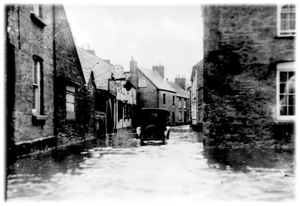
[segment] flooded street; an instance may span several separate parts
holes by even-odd
[[[144,200],[148,201],[178,199],[193,201],[222,200],[230,201],[234,200],[283,201],[295,199],[295,189],[294,156],[290,153],[277,153],[272,150],[248,150],[244,149],[228,150],[204,149],[202,144],[199,140],[197,133],[186,130],[173,130],[166,145],[155,144],[140,146],[139,140],[131,138],[126,142],[102,141],[96,141],[77,146],[73,146],[67,150],[55,151],[47,155],[39,155],[32,157],[26,157],[16,160],[9,168],[7,186],[7,202],[18,201],[53,201],[124,200]]]

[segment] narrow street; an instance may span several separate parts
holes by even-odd
[[[119,139],[119,143],[113,140],[97,141],[78,146],[73,146],[67,150],[56,151],[46,155],[40,155],[19,159],[9,166],[7,188],[7,202],[22,201],[82,201],[95,200],[99,201],[108,200],[137,200],[146,201],[180,199],[194,201],[216,200],[273,201],[294,200],[295,180],[293,155],[289,153],[276,153],[272,150],[248,150],[244,149],[230,150],[203,149],[203,145],[199,140],[197,133],[191,131],[186,127],[174,127],[166,145],[155,144],[140,146],[137,139],[129,138],[125,141]]]

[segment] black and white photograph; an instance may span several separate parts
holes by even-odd
[[[2,162],[3,168],[3,202],[16,204],[33,203],[62,203],[93,202],[97,204],[180,205],[200,204],[205,202],[220,203],[267,203],[296,204],[298,189],[296,124],[298,84],[296,80],[296,36],[298,4],[294,1],[261,2],[257,1],[236,3],[200,1],[156,1],[152,2],[92,1],[81,1],[52,2],[34,1],[4,2],[2,6],[3,14],[3,68],[2,73],[3,115]]]

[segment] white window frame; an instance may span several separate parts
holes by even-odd
[[[142,88],[146,87],[147,83],[146,85],[146,78],[144,77],[139,77],[138,82],[138,87]]]
[[[296,115],[280,115],[280,109],[281,105],[280,100],[280,72],[295,72],[295,62],[287,62],[285,63],[281,63],[277,64],[276,84],[276,104],[277,120],[280,121],[295,121],[296,117]],[[295,91],[295,102],[296,100],[297,91]],[[296,109],[295,107],[295,111],[296,113]],[[296,108],[296,103],[295,106]]]
[[[296,16],[296,9],[297,8],[291,9],[291,8],[282,10],[284,9],[281,8],[286,5],[290,6],[290,4],[286,4],[284,5],[282,4],[277,6],[277,35],[281,37],[288,36],[295,36],[296,34],[296,29],[282,30],[281,25],[282,20],[281,18],[281,14],[284,13],[295,13]],[[295,18],[295,27],[296,25],[296,17]],[[288,17],[288,21],[291,21],[290,17],[289,19]],[[293,6],[295,6],[294,4]]]
[[[181,97],[178,97],[178,106],[180,110],[182,107],[182,101]]]
[[[41,101],[41,76],[42,62],[36,58],[34,58],[33,73],[33,89],[34,101],[32,111],[32,113],[37,114],[41,114],[41,106],[42,108]]]
[[[74,114],[76,113],[75,106],[76,106],[75,101],[75,96],[76,90],[74,86],[67,85],[66,88],[66,118],[69,119],[75,119],[76,115]]]
[[[195,120],[196,120],[196,103],[197,102],[193,101],[191,106],[192,114],[192,119]]]
[[[34,4],[33,7],[33,13],[37,16],[41,18],[42,18],[42,14],[40,10],[41,6],[42,5],[36,4]]]

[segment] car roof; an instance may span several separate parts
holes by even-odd
[[[166,109],[162,108],[142,108],[141,111],[150,111],[148,112],[153,111],[166,112],[170,112]]]

